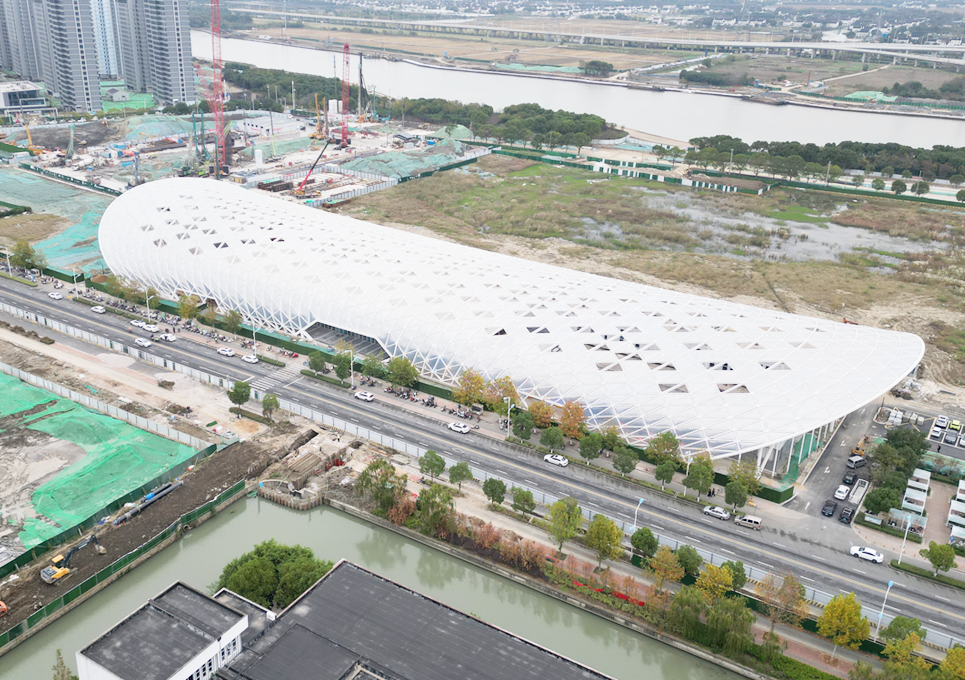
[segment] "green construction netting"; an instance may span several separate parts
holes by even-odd
[[[86,455],[34,491],[31,498],[35,513],[46,519],[28,519],[19,535],[22,545],[28,549],[91,517],[115,500],[153,480],[171,468],[195,456],[197,451],[188,446],[176,443],[105,415],[91,411],[72,401],[58,398],[43,390],[25,384],[10,376],[0,375],[0,413],[16,413],[46,402],[47,408],[24,419],[18,426],[45,433],[57,439],[72,442],[84,450]]]
[[[470,139],[472,136],[472,132],[468,127],[461,125],[454,125],[450,131],[447,126],[434,133],[427,135],[428,138],[443,139],[447,138],[459,140]]]
[[[844,96],[843,99],[862,101],[875,101],[893,102],[897,100],[898,96],[888,96],[880,91],[857,91]]]
[[[368,172],[399,179],[431,171],[462,160],[464,145],[457,140],[443,140],[436,144],[422,149],[386,153],[366,158],[362,158],[343,164],[342,168],[364,172]]]

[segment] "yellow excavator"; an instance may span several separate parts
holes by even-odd
[[[326,116],[324,119],[319,106],[318,95],[316,92],[315,97],[316,115],[317,113],[316,129],[308,136],[312,139],[323,139],[327,138],[327,125],[325,124],[327,121],[327,100],[323,99],[323,107],[326,111]]]
[[[45,583],[52,584],[56,584],[70,573],[69,565],[73,556],[79,551],[91,543],[95,544],[98,553],[103,554],[107,552],[100,544],[94,534],[92,534],[67,551],[66,554],[59,554],[52,558],[51,563],[41,571],[40,577]]]

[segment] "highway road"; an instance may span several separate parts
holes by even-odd
[[[865,605],[865,615],[876,621],[889,580],[895,581],[885,609],[890,614],[916,617],[933,630],[965,638],[965,593],[888,568],[887,561],[898,556],[885,552],[886,564],[878,565],[857,560],[847,555],[849,546],[862,543],[851,527],[806,511],[763,503],[753,511],[764,518],[764,530],[756,532],[704,516],[696,507],[613,478],[604,478],[573,464],[564,470],[547,464],[535,453],[480,434],[459,435],[446,429],[441,413],[427,409],[424,416],[401,409],[390,401],[360,402],[344,390],[285,371],[284,379],[268,388],[278,396],[414,444],[433,448],[455,459],[470,461],[475,467],[557,497],[572,495],[582,506],[631,523],[641,494],[646,500],[640,509],[638,522],[663,535],[772,572],[792,572],[806,585],[830,593],[854,591]],[[32,288],[0,278],[0,300],[129,345],[133,339],[126,319],[113,314],[94,315],[88,306],[68,300],[49,300],[50,285]],[[148,351],[180,363],[232,380],[256,381],[278,375],[283,370],[263,364],[243,364],[238,356],[229,359],[180,335],[175,343],[158,342]],[[848,439],[845,447],[835,440],[826,449],[825,457],[840,457],[862,433],[860,425],[850,425],[836,436]],[[91,346],[75,338],[47,332],[63,343],[90,352]],[[135,363],[137,370],[156,374],[157,366]],[[904,557],[918,550],[912,545]]]

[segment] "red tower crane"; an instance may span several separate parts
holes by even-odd
[[[224,110],[223,63],[221,53],[221,39],[220,6],[219,0],[210,0],[212,39],[212,91],[209,100],[209,106],[214,119],[215,135],[215,178],[219,177],[221,167],[227,165],[226,142],[226,133],[224,119]]]
[[[343,147],[348,145],[348,132],[347,117],[349,112],[350,86],[349,80],[350,76],[350,47],[348,43],[345,43],[343,49],[343,67],[342,90],[342,114],[341,139]],[[218,0],[212,0],[214,3]]]

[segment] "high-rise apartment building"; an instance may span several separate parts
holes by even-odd
[[[90,0],[93,27],[98,59],[99,74],[106,79],[114,78],[119,74],[117,52],[115,38],[115,25],[113,4],[111,0]]]
[[[187,8],[178,0],[114,0],[120,72],[129,88],[139,91],[150,91],[163,103],[194,102],[195,96],[191,59],[190,31]]]
[[[0,0],[3,6],[0,24],[0,60],[12,71],[25,78],[44,81],[47,91],[60,99],[64,108],[77,111],[99,111],[101,104],[98,75],[97,55],[92,24],[90,0]]]

